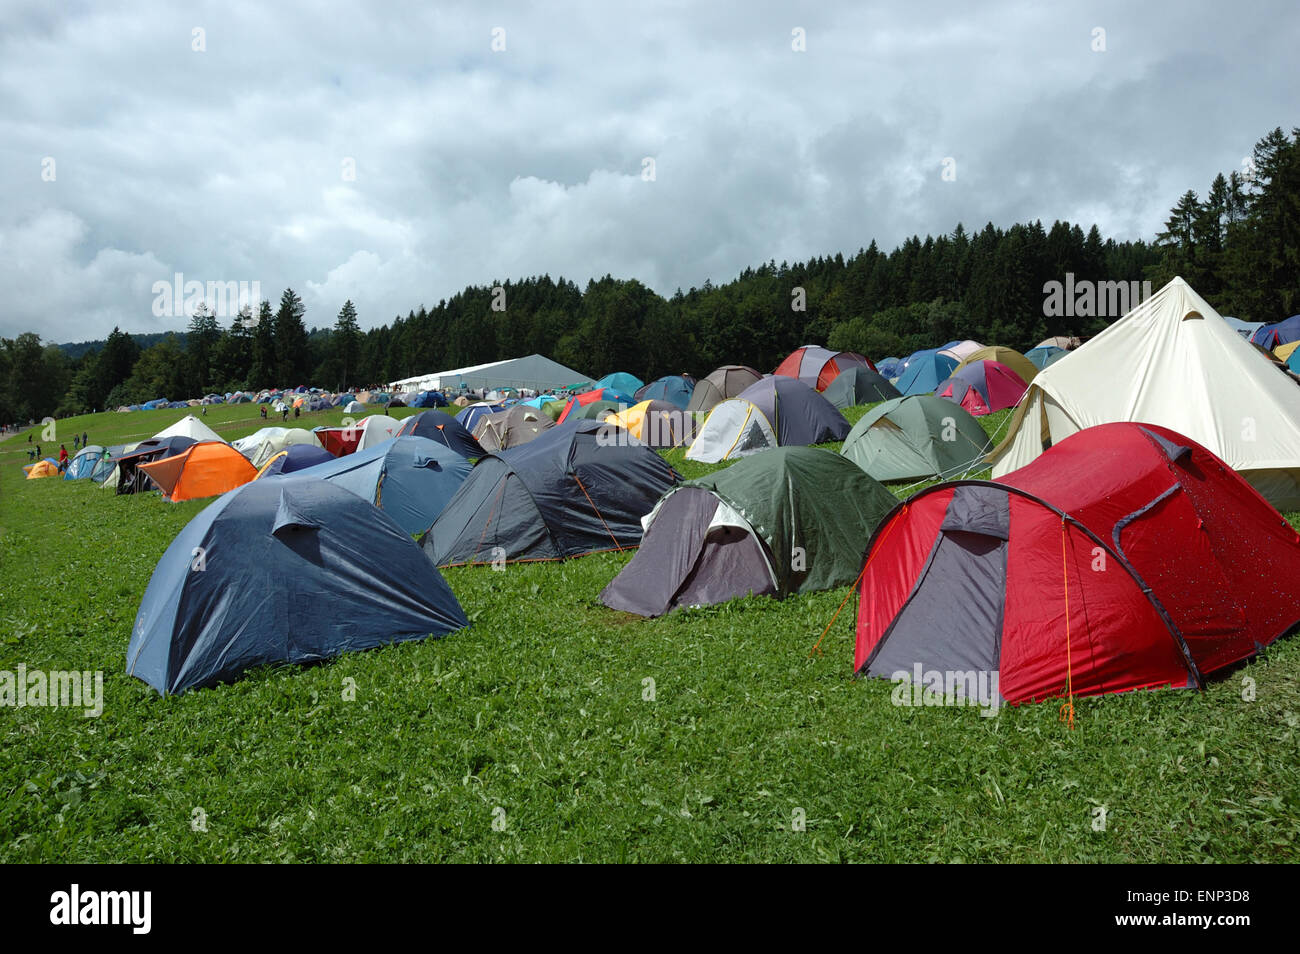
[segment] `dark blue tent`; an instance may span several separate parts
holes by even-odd
[[[582,418],[549,429],[528,443],[481,458],[420,543],[437,566],[524,560],[558,560],[594,552],[636,548],[642,537],[641,518],[651,510],[660,496],[681,479],[661,456],[620,429]]]
[[[369,448],[338,458],[333,458],[299,472],[301,476],[321,478],[349,490],[383,510],[409,533],[423,533],[430,526],[470,473],[471,465],[467,459],[441,443],[423,437],[407,436],[389,439]]]
[[[479,420],[485,415],[499,412],[504,409],[504,405],[499,403],[478,402],[465,407],[455,415],[455,419],[464,427],[466,431],[472,434]]]
[[[1295,315],[1276,323],[1264,325],[1255,331],[1250,340],[1254,343],[1272,351],[1281,345],[1300,340],[1300,315]]]
[[[417,395],[407,402],[407,406],[421,408],[434,408],[445,407],[449,404],[445,397],[441,392],[434,390],[426,390],[418,393]]]
[[[139,465],[159,460],[179,454],[196,442],[192,437],[176,435],[164,438],[145,440],[133,450],[125,453],[115,461],[119,470],[119,475],[116,490],[117,495],[131,494],[158,489],[152,479],[139,469]]]
[[[398,525],[358,496],[328,482],[299,476],[254,481],[223,495],[201,512],[175,538],[156,567],[137,615],[127,652],[127,671],[167,695],[235,679],[251,667],[280,663],[306,663],[380,645],[444,635],[469,624],[447,584]]]
[[[290,444],[282,451],[276,454],[264,465],[258,477],[266,477],[297,472],[335,459],[332,454],[320,447],[309,444]]]
[[[635,401],[658,400],[670,403],[684,410],[688,405],[693,394],[695,385],[695,379],[684,375],[672,375],[662,377],[635,391]]]
[[[464,457],[475,458],[484,456],[486,452],[463,423],[447,414],[437,410],[429,410],[412,416],[404,420],[397,432],[397,436],[419,436],[441,443]]]

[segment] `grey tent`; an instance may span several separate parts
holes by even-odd
[[[554,421],[538,408],[520,404],[480,417],[475,427],[474,438],[488,454],[527,443],[555,425]]]
[[[901,393],[887,380],[878,373],[866,367],[853,367],[840,373],[822,393],[824,398],[838,409],[843,410],[850,407],[874,403],[900,397]]]
[[[584,419],[554,426],[529,443],[482,458],[420,542],[426,553],[439,566],[526,560],[557,560],[599,551],[633,549],[640,543],[643,517],[665,491],[680,479],[663,458],[620,428]]]
[[[755,453],[773,446],[799,446],[845,439],[851,428],[844,416],[819,393],[798,379],[784,376],[771,376],[750,386],[737,397],[722,402],[715,406],[686,454],[687,459],[704,462],[715,462]]]
[[[145,592],[127,650],[127,671],[166,695],[231,680],[258,665],[319,661],[345,652],[448,633],[469,624],[447,584],[398,524],[355,494],[322,480],[297,475],[254,481],[220,497],[191,520],[162,555]]]
[[[763,379],[763,375],[751,367],[739,365],[726,365],[716,369],[695,385],[686,410],[693,413],[706,413],[723,400],[737,396],[748,387]]]
[[[807,593],[852,583],[859,573],[865,544],[882,518],[898,503],[894,496],[850,461],[824,448],[793,447],[769,450],[670,491],[650,514],[640,550],[600,595],[606,606],[644,616],[657,616],[678,607],[714,604],[744,595]]]

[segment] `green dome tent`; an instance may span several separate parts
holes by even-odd
[[[968,470],[982,468],[982,458],[991,448],[991,442],[980,424],[969,412],[947,400],[929,395],[910,395],[885,402],[872,409],[853,427],[843,445],[840,453],[877,480],[890,481],[954,477]]]
[[[710,605],[751,594],[785,595],[819,591],[853,582],[860,572],[864,547],[877,525],[899,502],[888,490],[849,461],[829,450],[807,447],[775,448],[740,460],[732,466],[668,491],[649,515],[640,550],[600,595],[606,606],[644,616],[658,616],[682,606]]]

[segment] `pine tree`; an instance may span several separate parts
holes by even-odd
[[[276,373],[281,386],[293,387],[303,383],[310,369],[306,328],[303,321],[305,307],[291,287],[283,292],[273,323],[274,351],[276,363]]]

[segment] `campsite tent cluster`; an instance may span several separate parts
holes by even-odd
[[[1179,279],[1091,340],[1049,339],[1025,354],[964,339],[874,364],[862,356],[805,345],[767,375],[746,366],[725,366],[698,380],[684,373],[645,383],[625,372],[530,399],[511,393],[397,419],[379,414],[341,428],[266,428],[229,445],[191,416],[138,446],[88,449],[67,471],[129,493],[156,487],[171,501],[221,494],[186,527],[160,560],[140,608],[127,653],[128,670],[165,694],[214,685],[263,663],[312,661],[380,644],[447,634],[469,623],[438,568],[563,560],[600,552],[633,553],[598,596],[611,609],[652,617],[751,595],[785,598],[851,584],[858,595],[854,671],[865,676],[930,680],[926,673],[991,673],[999,700],[1010,702],[1168,686],[1203,687],[1208,676],[1253,655],[1300,622],[1288,581],[1300,568],[1300,537],[1277,511],[1300,508],[1300,391],[1291,377]],[[668,447],[696,462],[735,462],[685,482],[667,460]],[[1009,409],[1005,436],[995,447],[978,417]],[[208,554],[207,573],[191,573],[194,553]],[[1272,344],[1291,333],[1284,322],[1264,334]],[[844,408],[872,404],[850,427]],[[991,463],[993,479],[974,478]]]

